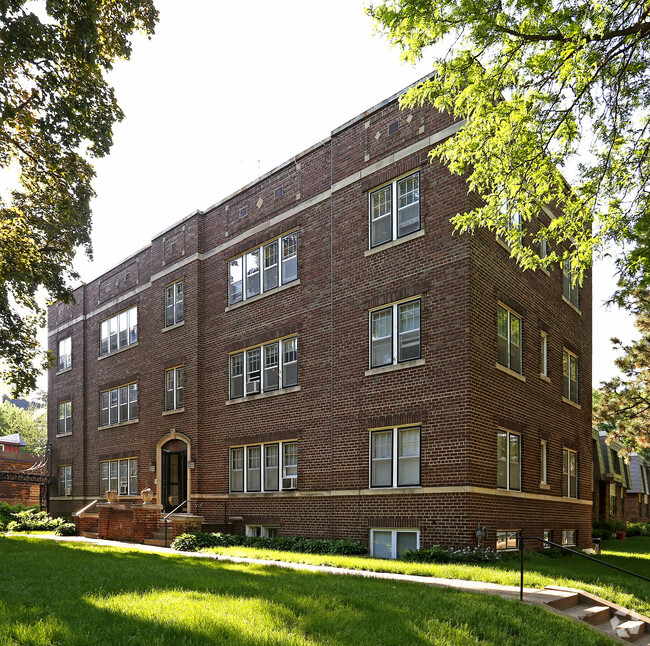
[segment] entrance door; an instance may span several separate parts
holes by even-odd
[[[162,447],[162,503],[166,512],[172,511],[187,499],[187,445],[180,440],[171,440]],[[184,513],[187,509],[187,505],[185,504],[176,511]]]

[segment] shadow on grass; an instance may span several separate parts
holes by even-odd
[[[0,590],[0,644],[221,644],[258,646],[324,644],[335,646],[403,646],[431,644],[522,645],[601,645],[614,643],[603,636],[536,607],[518,605],[498,598],[401,582],[340,576],[255,565],[242,565],[181,556],[169,556],[28,539],[0,539],[3,580]]]

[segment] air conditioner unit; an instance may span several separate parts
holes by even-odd
[[[247,395],[259,393],[260,391],[260,381],[251,381],[246,383],[246,393]]]
[[[286,477],[282,478],[282,489],[284,490],[288,490],[297,489],[297,477],[293,476],[295,477]]]

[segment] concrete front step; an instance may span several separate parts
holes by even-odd
[[[97,539],[98,538],[98,534],[97,532],[89,531],[84,531],[80,532],[80,535],[87,538],[93,538]]]
[[[634,642],[645,634],[647,629],[645,622],[636,620],[627,620],[617,625],[614,631],[617,637],[626,641]]]
[[[149,545],[161,547],[169,547],[165,543],[164,539],[152,538],[147,538],[149,539],[144,539],[143,543],[147,545]]]
[[[588,623],[595,626],[609,620],[611,616],[611,610],[609,606],[605,605],[590,606],[589,604],[580,604],[564,610],[563,614]]]

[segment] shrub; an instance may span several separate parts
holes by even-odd
[[[8,523],[7,530],[16,532],[27,531],[47,531],[56,530],[60,525],[69,524],[64,518],[52,518],[44,511],[39,511],[35,508],[30,508],[23,511],[14,512],[13,515],[14,520]]]
[[[479,546],[473,547],[464,547],[459,549],[449,548],[435,545],[430,548],[425,548],[417,550],[405,550],[402,556],[402,559],[409,562],[432,563],[481,563],[497,561],[502,558],[502,554],[491,549]]]
[[[650,523],[628,523],[625,529],[627,536],[631,537],[638,536],[650,536]]]
[[[26,511],[27,509],[24,505],[20,504],[12,506],[7,503],[0,503],[0,531],[4,531],[4,530],[9,523],[14,520],[14,514],[22,511]],[[36,507],[32,507],[28,509],[37,509]]]
[[[76,534],[76,528],[74,524],[67,522],[63,522],[56,527],[54,531],[55,535],[62,536],[71,536]]]

